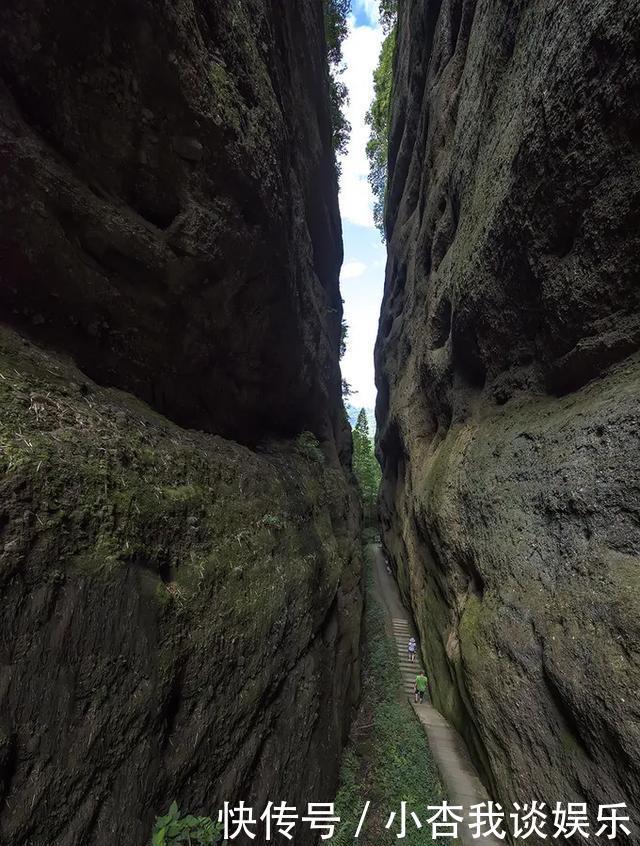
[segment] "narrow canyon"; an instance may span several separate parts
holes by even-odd
[[[376,453],[382,473],[377,507],[364,499],[357,452],[368,439],[365,409],[352,439],[340,366],[346,331],[339,279],[344,250],[339,202],[340,156],[346,131],[339,41],[357,18],[348,0],[3,0],[0,23],[0,843],[15,846],[147,846],[155,821],[175,800],[185,812],[210,816],[227,801],[262,809],[271,801],[331,803],[344,784],[344,752],[367,721],[362,666],[384,643],[383,623],[368,603],[364,533],[380,532],[376,584],[398,583],[397,642],[416,628],[431,702],[462,737],[489,797],[498,802],[626,803],[634,827],[625,844],[640,840],[640,0],[382,0],[390,86],[377,113],[385,124],[382,208],[387,264],[376,348]],[[317,830],[296,831],[299,846],[317,844]],[[370,455],[367,484],[375,488],[381,470]]]

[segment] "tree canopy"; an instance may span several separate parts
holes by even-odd
[[[368,178],[374,195],[374,222],[384,238],[384,209],[387,179],[390,105],[393,79],[393,61],[396,37],[396,0],[380,0],[380,20],[386,35],[381,48],[378,65],[374,73],[374,98],[366,117],[367,122],[370,126],[370,136],[366,149],[370,169]]]
[[[345,115],[345,106],[348,100],[348,92],[346,86],[341,78],[344,68],[342,60],[342,44],[348,32],[347,17],[351,9],[351,0],[324,0],[323,5],[324,11],[325,33],[329,71],[330,101],[334,151],[338,154],[344,153],[347,146],[351,127]]]
[[[370,434],[366,412],[363,407],[359,413],[353,432],[353,467],[361,494],[366,523],[375,523],[377,506],[377,498],[381,475],[380,468],[375,457],[373,440]]]

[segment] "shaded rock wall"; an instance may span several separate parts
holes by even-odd
[[[175,798],[188,811],[211,814],[226,798],[263,806],[268,798],[298,804],[332,798],[341,750],[359,692],[360,570],[359,509],[350,480],[350,440],[341,401],[338,359],[341,312],[338,279],[342,250],[330,122],[321,2],[126,2],[57,4],[11,0],[0,11],[0,320],[0,592],[0,841],[38,846],[148,842],[151,822]]]
[[[504,801],[623,801],[640,808],[640,624],[640,441],[640,264],[640,4],[634,1],[597,3],[403,0],[400,5],[392,115],[387,225],[389,256],[377,347],[379,448],[384,466],[382,509],[385,543],[421,631],[435,702],[464,734],[495,796]]]
[[[132,391],[178,422],[252,443],[268,431],[289,435],[306,428],[330,437],[339,381],[334,352],[342,312],[337,280],[342,251],[330,127],[321,3],[283,4],[261,0],[171,3],[161,1],[57,4],[11,0],[0,11],[1,137],[2,196],[0,203],[2,274],[0,309],[12,325],[73,355],[93,379]]]
[[[335,786],[339,756],[359,690],[358,644],[361,600],[357,510],[342,470],[302,448],[278,441],[259,453],[222,438],[183,430],[126,393],[99,388],[74,367],[3,330],[0,334],[0,487],[2,506],[0,685],[0,841],[23,844],[147,843],[155,812],[165,812],[173,798],[189,811],[211,813],[225,800],[244,799],[257,808],[276,797],[303,805],[311,796],[329,798]]]

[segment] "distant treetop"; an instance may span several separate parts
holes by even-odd
[[[366,117],[367,122],[370,126],[370,136],[366,149],[370,169],[368,178],[374,197],[374,222],[384,240],[384,209],[387,183],[389,126],[390,118],[390,104],[393,81],[393,58],[395,49],[396,33],[397,0],[381,0],[379,8],[381,25],[386,35],[381,48],[378,65],[374,73],[374,98]]]
[[[342,45],[348,31],[347,17],[351,9],[351,0],[323,0],[325,31],[329,69],[329,75],[331,114],[333,137],[333,145],[336,155],[346,152],[351,127],[345,115],[345,107],[348,100],[348,90],[341,78],[344,68],[342,61]]]

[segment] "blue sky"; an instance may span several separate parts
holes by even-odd
[[[372,74],[376,65],[383,36],[377,21],[377,0],[353,0],[353,10],[349,20],[349,31],[343,46],[343,55],[346,67],[343,78],[349,90],[347,113],[352,129],[347,153],[341,160],[340,200],[345,257],[341,277],[341,285],[346,320],[349,327],[346,354],[342,361],[342,373],[354,391],[351,401],[355,407],[373,407],[375,402],[373,351],[384,282],[386,252],[372,218],[373,198],[367,181],[368,167],[365,149],[370,131],[364,119],[373,96]]]

